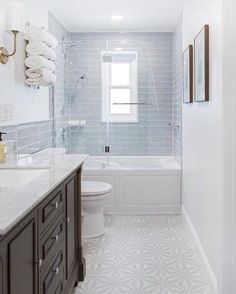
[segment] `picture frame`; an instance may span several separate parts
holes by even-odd
[[[189,45],[183,53],[183,103],[193,103],[193,46],[191,45]]]
[[[205,102],[209,101],[210,97],[209,96],[209,25],[205,25],[197,35],[194,40],[194,100],[197,102]]]

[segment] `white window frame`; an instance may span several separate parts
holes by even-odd
[[[138,103],[138,94],[137,61],[138,55],[136,51],[102,51],[101,54],[101,85],[101,118],[102,122],[109,122],[126,123],[130,122],[131,123],[138,123],[138,105],[131,105],[131,114],[110,114],[110,89],[131,89],[131,103]],[[130,69],[130,86],[111,86],[111,63],[103,63],[103,56],[110,55],[112,56],[117,55],[124,55],[134,55],[135,57],[131,64]]]

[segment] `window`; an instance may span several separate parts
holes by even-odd
[[[102,52],[102,122],[138,122],[138,108],[137,101],[138,103],[137,92],[137,52],[127,52],[125,51],[121,52]]]

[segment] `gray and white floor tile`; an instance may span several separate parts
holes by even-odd
[[[87,274],[84,282],[80,283],[76,289],[74,294],[213,294],[210,281],[195,245],[191,233],[180,216],[106,216],[106,233],[103,237],[92,240],[86,240],[84,246],[84,253],[87,263]]]

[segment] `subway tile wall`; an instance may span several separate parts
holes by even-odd
[[[85,152],[93,155],[104,155],[104,145],[111,145],[111,155],[172,155],[173,151],[172,129],[170,125],[173,123],[173,72],[174,68],[173,63],[173,42],[174,38],[172,33],[96,33],[71,33],[71,41],[74,45],[70,51],[70,81],[72,85],[71,98],[71,109],[70,118],[74,120],[86,120],[86,126],[71,130],[71,153],[78,153]],[[138,96],[139,102],[144,102],[150,104],[145,106],[139,106],[138,110],[139,118],[138,123],[112,123],[108,124],[101,122],[101,51],[105,50],[113,50],[138,51]],[[76,90],[76,96],[73,87],[82,75],[86,75],[86,79],[80,81]]]
[[[49,121],[33,122],[22,124],[15,125],[1,126],[0,128],[2,132],[6,132],[8,134],[3,136],[3,141],[7,144],[8,150],[8,157],[18,153],[23,154],[33,153],[43,149],[48,148],[53,146],[53,120],[47,120]]]
[[[182,87],[183,83],[182,78],[182,15],[181,15],[177,24],[175,28],[175,31],[173,35],[174,40],[173,41],[173,68],[174,66],[173,75],[173,125],[179,125],[179,128],[173,128],[173,154],[180,165],[181,164],[182,152],[182,92],[183,94]]]

